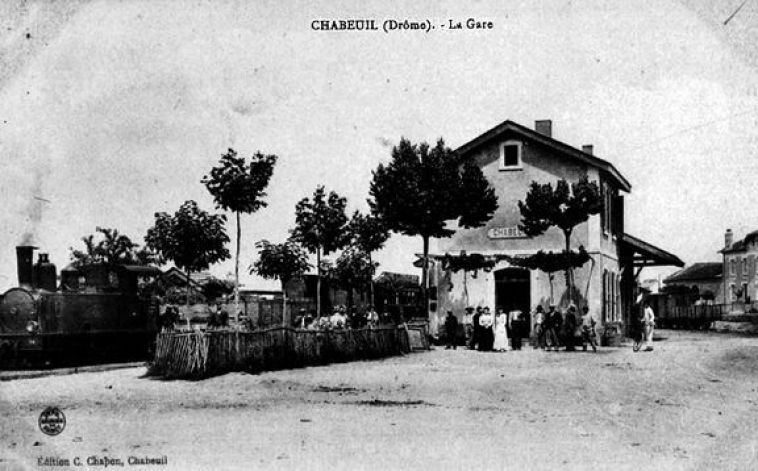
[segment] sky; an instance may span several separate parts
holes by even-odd
[[[200,181],[229,146],[246,156],[258,150],[280,156],[268,192],[268,208],[242,218],[242,281],[249,287],[272,288],[278,285],[247,275],[257,240],[283,241],[294,224],[294,204],[322,184],[348,198],[348,211],[365,210],[371,171],[389,159],[391,147],[403,136],[415,141],[443,139],[454,148],[509,118],[530,127],[536,119],[553,119],[553,137],[572,145],[593,144],[596,155],[613,163],[633,185],[626,202],[626,231],[677,255],[688,263],[719,260],[726,227],[739,238],[758,227],[753,179],[758,163],[758,66],[756,21],[758,0],[750,0],[726,23],[742,1],[593,1],[361,2],[176,1],[4,2],[0,5],[0,170],[0,290],[16,285],[14,245],[27,240],[47,251],[60,269],[69,263],[69,249],[98,226],[113,227],[140,243],[156,211],[174,212],[184,200],[195,199],[205,210],[214,210],[212,199]],[[438,27],[433,31],[356,32],[311,30],[313,19],[353,19],[427,20]],[[377,257],[381,270],[412,272],[413,253],[421,251],[421,240],[395,235]],[[471,18],[494,22],[492,30],[447,30],[442,25]],[[233,271],[232,259],[211,269],[219,277]]]

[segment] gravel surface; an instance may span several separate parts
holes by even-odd
[[[80,469],[105,469],[87,465],[88,457],[120,459],[127,469],[481,469],[758,469],[758,339],[731,335],[661,331],[653,352],[633,353],[631,347],[601,349],[598,353],[525,351],[496,353],[441,349],[382,360],[288,370],[254,375],[235,373],[196,382],[144,378],[145,367],[138,367],[0,382],[0,469],[66,469],[42,464],[46,458],[82,462]],[[60,407],[68,420],[64,431],[55,437],[42,434],[36,424],[41,410],[50,405]],[[167,464],[128,466],[129,457],[166,457]]]

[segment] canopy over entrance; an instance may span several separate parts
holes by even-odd
[[[639,239],[628,234],[624,233],[621,238],[621,246],[623,255],[623,260],[627,265],[631,261],[631,266],[639,269],[652,266],[671,266],[684,267],[684,262],[675,255]]]

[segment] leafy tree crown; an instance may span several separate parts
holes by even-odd
[[[446,221],[457,220],[458,225],[465,228],[478,227],[490,219],[497,208],[497,197],[478,166],[472,162],[461,165],[451,149],[440,138],[433,148],[426,143],[414,144],[402,137],[400,143],[393,148],[390,164],[380,164],[374,172],[370,188],[371,199],[369,203],[373,213],[381,218],[390,230],[411,236],[420,235],[424,237],[450,237],[455,231],[446,227]]]
[[[243,157],[237,157],[237,152],[230,148],[227,153],[222,155],[217,166],[211,169],[210,175],[203,176],[202,182],[213,196],[217,207],[229,211],[247,213],[252,213],[268,205],[263,199],[266,195],[265,190],[269,183],[277,159],[277,155],[265,155],[260,152],[255,152],[248,166]]]
[[[555,226],[565,232],[570,232],[576,226],[588,220],[589,216],[600,212],[602,208],[602,202],[597,182],[589,181],[586,176],[577,182],[569,185],[566,180],[561,179],[556,184],[554,189],[551,183],[541,184],[533,180],[524,201],[519,201],[518,206],[522,216],[522,220],[519,228],[529,236],[537,236],[543,234],[550,226]]]
[[[116,229],[96,227],[96,233],[102,234],[102,239],[95,243],[95,235],[91,234],[82,238],[85,248],[81,250],[70,248],[72,264],[78,267],[85,265],[97,263],[146,265],[151,264],[162,264],[160,257],[146,248],[141,248],[127,236],[122,234]]]
[[[214,300],[219,298],[222,296],[230,294],[234,291],[234,281],[220,279],[213,277],[211,277],[203,283],[201,288],[203,294],[207,300]]]
[[[312,198],[304,198],[296,204],[296,226],[292,231],[291,238],[300,244],[310,252],[315,252],[319,249],[326,255],[342,248],[349,240],[349,235],[345,229],[348,220],[345,213],[346,199],[332,191],[327,195],[323,186],[318,186],[314,193]]]
[[[173,215],[163,212],[155,214],[155,225],[148,230],[145,238],[147,246],[158,253],[166,259],[173,261],[178,268],[188,271],[198,271],[205,270],[211,265],[229,258],[231,253],[224,246],[230,240],[224,228],[226,219],[225,215],[210,214],[200,209],[195,201],[190,200],[183,203],[177,212]]]
[[[350,235],[352,245],[369,254],[381,249],[389,238],[389,232],[384,221],[372,215],[365,215],[356,210],[348,224],[348,231]]]
[[[308,257],[304,250],[295,242],[291,240],[278,244],[273,244],[266,240],[261,240],[256,245],[258,252],[258,259],[254,262],[250,268],[250,274],[256,273],[260,276],[266,279],[279,279],[283,284],[293,278],[301,276],[309,270],[311,266],[308,262]]]
[[[350,288],[356,286],[368,284],[372,279],[378,263],[374,262],[369,262],[368,254],[356,247],[350,247],[342,252],[342,253],[337,259],[334,266],[331,271],[332,276],[344,287]]]

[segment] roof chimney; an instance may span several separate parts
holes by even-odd
[[[725,248],[729,248],[732,245],[733,241],[733,234],[731,229],[727,229],[725,233]]]
[[[589,144],[588,145],[584,145],[582,146],[582,150],[583,152],[588,154],[593,155],[593,145]]]
[[[552,120],[536,120],[535,123],[535,131],[539,133],[548,137],[552,137]]]

